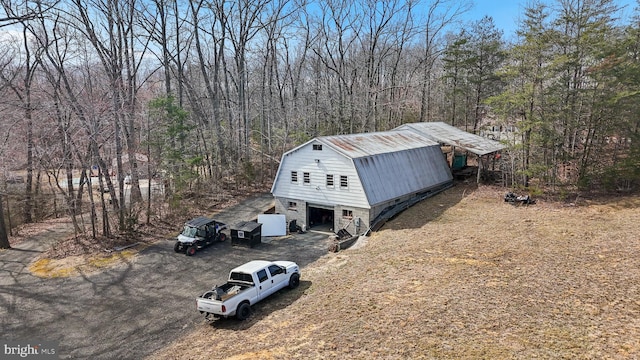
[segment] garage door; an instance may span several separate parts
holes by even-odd
[[[333,229],[335,215],[333,206],[329,206],[317,204],[308,204],[307,213],[307,223],[311,229],[324,230],[328,231]]]

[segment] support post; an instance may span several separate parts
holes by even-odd
[[[478,157],[478,163],[477,180],[477,184],[480,184],[481,173],[483,165],[482,162],[482,157],[480,154]]]

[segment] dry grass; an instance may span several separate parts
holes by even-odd
[[[68,256],[60,259],[43,257],[38,259],[31,263],[28,269],[35,276],[46,278],[53,278],[77,276],[82,274],[85,275],[103,270],[124,262],[130,261],[138,252],[140,248],[133,250],[125,250],[111,254],[103,255],[80,255]]]
[[[58,239],[54,241],[51,247],[37,256],[28,268],[32,274],[39,277],[48,278],[66,277],[91,274],[130,261],[143,249],[151,245],[156,239],[152,236],[143,236],[139,234],[134,237],[114,237],[108,238],[102,237],[95,239],[85,236],[70,236],[61,231]]]
[[[73,225],[68,218],[52,219],[42,222],[21,225],[10,239],[11,246],[15,246],[25,241],[31,241],[43,250],[33,259],[28,268],[32,274],[39,277],[48,278],[75,276],[98,272],[110,267],[129,261],[141,250],[150,245],[167,232],[167,227],[157,226],[152,228],[153,232],[147,232],[139,231],[133,234],[120,236],[92,238],[88,235],[73,235]],[[123,250],[114,252],[114,248],[124,247],[128,245],[136,245]]]
[[[254,317],[247,321],[223,320],[210,326],[205,323],[153,356],[162,359],[325,359],[329,358],[366,359],[434,359],[521,359],[540,358],[631,359],[640,357],[640,223],[640,198],[636,197],[569,206],[541,201],[529,207],[515,207],[501,201],[505,190],[484,187],[474,191],[457,187],[411,208],[369,238],[365,246],[325,256],[303,270],[302,286],[294,291],[281,293],[254,308]]]

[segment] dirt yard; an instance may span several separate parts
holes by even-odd
[[[476,190],[455,187],[406,211],[368,239],[365,245],[325,256],[303,268],[301,287],[293,291],[284,291],[254,307],[254,317],[243,322],[230,319],[197,326],[151,357],[155,359],[328,359],[422,359],[523,359],[540,358],[631,359],[640,357],[640,200],[637,196],[608,200],[580,200],[575,203],[552,203],[540,200],[534,205],[516,207],[502,201],[505,189],[484,187]]]

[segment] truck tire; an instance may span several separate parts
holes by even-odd
[[[236,311],[236,316],[238,320],[244,320],[248,318],[251,314],[251,311],[250,304],[246,302],[242,302],[238,307]]]
[[[178,241],[177,241],[174,246],[174,251],[177,252],[181,252],[183,250],[180,242]]]
[[[298,287],[300,282],[300,275],[297,273],[293,273],[295,274],[292,274],[289,280],[289,285],[288,285],[290,289],[294,289]]]
[[[195,254],[197,250],[197,246],[196,245],[192,245],[187,248],[186,253],[187,256],[191,256],[195,255]]]

